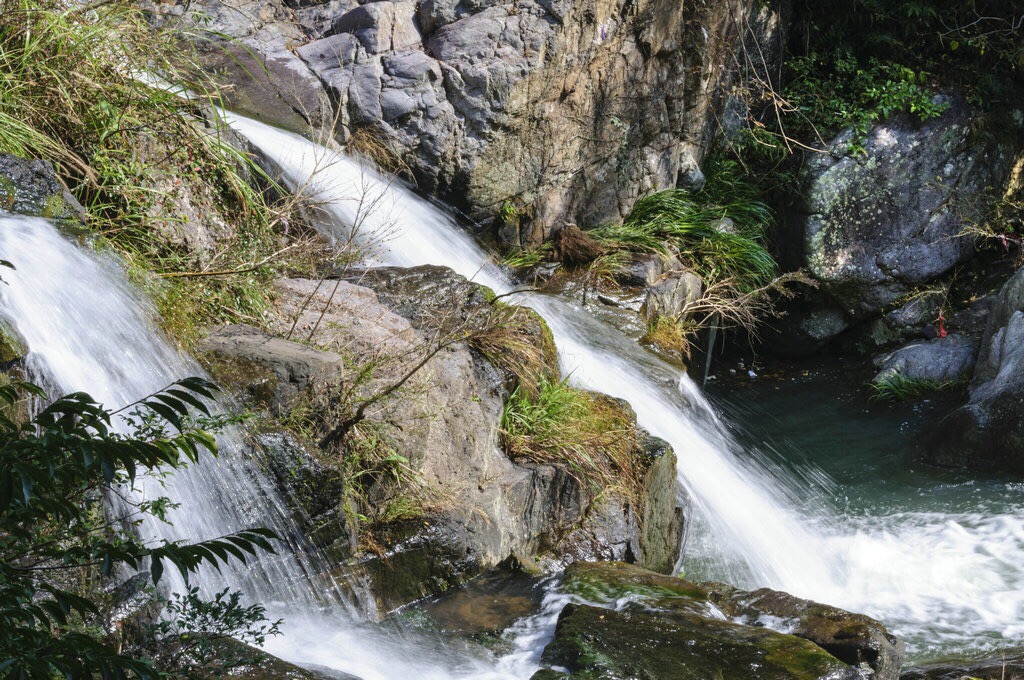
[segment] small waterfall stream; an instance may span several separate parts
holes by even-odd
[[[907,641],[915,658],[1012,646],[1024,631],[1024,502],[1019,485],[1002,485],[994,493],[1007,495],[992,500],[966,488],[955,509],[940,502],[921,512],[883,506],[855,517],[841,516],[837,500],[842,493],[818,470],[784,471],[754,449],[743,450],[692,382],[568,300],[534,294],[518,294],[513,301],[533,307],[546,319],[558,343],[563,370],[575,384],[629,400],[642,426],[671,443],[679,458],[679,480],[695,500],[706,571],[696,576],[725,579],[744,587],[772,587],[877,617]],[[339,242],[352,238],[374,245],[378,261],[401,266],[442,264],[501,293],[510,292],[510,281],[446,213],[364,165],[296,136],[241,117],[228,116],[228,122],[258,147],[288,183],[323,204],[332,219],[322,225],[325,234]],[[914,489],[907,494],[916,498],[928,490]]]
[[[693,383],[570,300],[521,292],[513,300],[534,307],[548,322],[558,342],[563,370],[578,385],[629,400],[644,428],[671,442],[679,457],[679,479],[694,499],[701,527],[698,539],[712,566],[706,576],[730,579],[743,586],[769,586],[876,616],[925,652],[1006,644],[1024,632],[1024,504],[1017,495],[1000,503],[980,503],[967,496],[955,508],[900,510],[849,518],[836,511],[835,488],[813,470],[797,475],[773,469],[770,459],[740,447]],[[356,674],[365,680],[396,678],[527,678],[536,670],[539,651],[549,638],[563,597],[551,592],[541,613],[513,627],[514,652],[502,657],[396,626],[366,623],[358,605],[341,597],[316,555],[292,529],[289,505],[249,457],[243,431],[221,436],[222,455],[169,478],[165,489],[143,486],[139,493],[164,493],[182,504],[169,525],[148,524],[147,535],[174,540],[198,540],[253,526],[268,526],[284,537],[289,549],[247,567],[202,574],[207,589],[240,588],[286,620],[285,636],[269,641],[268,650],[288,660]],[[0,213],[0,256],[16,265],[0,287],[0,313],[29,343],[28,371],[54,393],[85,390],[110,407],[119,407],[202,369],[166,344],[150,322],[151,309],[128,286],[116,262],[76,246],[45,220]],[[444,212],[358,163],[293,135],[233,115],[228,120],[280,169],[286,181],[325,204],[324,234],[341,242],[350,238],[350,225],[359,224],[358,238],[375,245],[376,261],[396,265],[441,264],[504,294],[513,290],[510,281]]]

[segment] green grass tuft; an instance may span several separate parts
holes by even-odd
[[[655,193],[639,200],[622,224],[602,227],[592,231],[591,235],[610,247],[636,251],[661,252],[673,251],[708,284],[731,279],[739,290],[752,290],[771,281],[778,267],[763,243],[773,220],[772,213],[760,197],[758,189],[743,177],[739,164],[729,161],[720,160],[709,166],[709,181],[702,191],[694,193],[676,189]]]
[[[899,371],[894,371],[882,376],[879,380],[870,384],[871,393],[869,397],[869,401],[884,402],[901,402],[919,399],[926,396],[954,388],[962,384],[962,381],[954,380],[941,381],[911,377],[906,375]]]
[[[586,486],[598,491],[609,486],[619,486],[634,494],[641,484],[636,458],[637,436],[635,425],[626,410],[612,399],[570,387],[564,382],[543,379],[534,395],[518,388],[507,400],[501,422],[501,428],[506,451],[513,460],[525,460],[537,463],[567,465],[574,476]]]

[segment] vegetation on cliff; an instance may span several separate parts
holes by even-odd
[[[88,231],[124,255],[136,280],[153,295],[167,327],[184,342],[195,338],[199,323],[262,319],[268,303],[269,282],[281,248],[275,232],[288,220],[284,206],[274,206],[258,186],[268,182],[215,119],[216,92],[206,87],[199,70],[188,63],[189,50],[180,37],[148,27],[143,12],[120,0],[87,6],[53,1],[4,0],[0,5],[0,152],[52,161],[62,181],[86,209]],[[170,88],[150,84],[151,76],[175,84],[186,83],[195,96],[186,101]]]

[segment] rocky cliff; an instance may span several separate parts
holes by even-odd
[[[681,3],[668,0],[517,0],[513,2],[448,0],[314,3],[203,0],[148,5],[157,22],[176,22],[210,38],[200,42],[208,66],[218,67],[229,105],[291,128],[320,130],[414,178],[420,188],[466,211],[475,220],[489,220],[505,206],[497,235],[508,245],[535,245],[568,221],[590,226],[617,221],[648,191],[701,183],[700,164],[736,75],[753,60],[772,61],[772,54],[746,48],[750,35],[758,35],[759,45],[778,45],[779,20],[769,4],[738,0],[715,3]]]

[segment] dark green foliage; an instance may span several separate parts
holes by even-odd
[[[199,378],[188,378],[116,412],[109,411],[85,393],[75,393],[56,400],[31,419],[22,421],[11,416],[23,399],[44,396],[40,388],[21,381],[0,387],[0,671],[8,678],[88,678],[159,677],[147,663],[119,655],[106,644],[96,621],[100,614],[93,589],[79,587],[82,581],[112,575],[117,569],[148,569],[155,584],[169,563],[186,579],[203,563],[218,565],[234,558],[244,561],[259,549],[270,550],[271,531],[255,529],[196,544],[160,543],[150,546],[114,528],[135,525],[146,512],[162,518],[171,503],[165,497],[130,503],[126,516],[108,518],[101,507],[105,494],[118,493],[119,485],[131,485],[138,475],[195,462],[203,450],[216,455],[216,441],[204,427],[223,425],[224,418],[211,418],[205,400],[212,397],[214,386]]]
[[[800,112],[788,132],[812,140],[811,124],[823,135],[832,135],[847,127],[854,130],[853,146],[856,150],[872,125],[898,113],[908,113],[923,121],[939,116],[947,108],[946,104],[933,101],[935,93],[928,72],[917,71],[897,63],[879,60],[873,56],[861,62],[849,51],[836,49],[824,54],[813,52],[805,56],[795,57],[788,62],[791,75],[784,93],[785,99]]]
[[[210,600],[202,599],[197,588],[191,588],[188,592],[174,595],[166,607],[168,617],[151,626],[150,638],[162,641],[156,652],[160,668],[174,677],[220,677],[237,667],[251,664],[256,661],[248,644],[258,646],[263,644],[268,636],[278,635],[281,621],[271,622],[266,619],[264,606],[258,605],[245,606],[240,603],[240,593],[225,590],[218,593]]]

